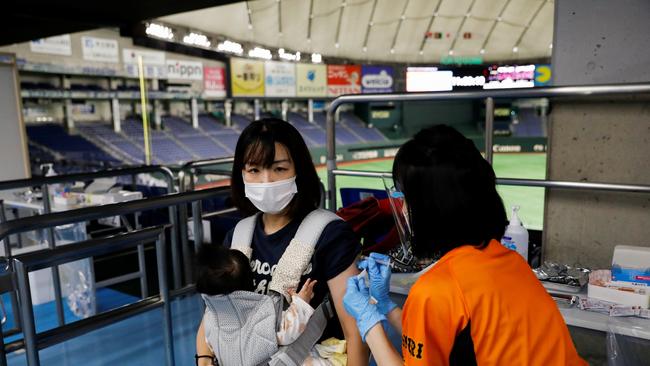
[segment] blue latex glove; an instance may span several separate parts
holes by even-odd
[[[370,303],[370,296],[368,288],[365,283],[365,279],[356,277],[348,278],[346,292],[343,298],[344,309],[355,319],[363,341],[365,342],[366,336],[369,330],[376,325],[387,320],[385,316],[379,312],[376,305]]]
[[[391,270],[388,264],[391,258],[385,255],[372,252],[369,257],[359,262],[359,269],[367,269],[370,286],[370,294],[377,302],[377,307],[380,313],[386,315],[397,306],[390,298],[389,294],[390,284]]]

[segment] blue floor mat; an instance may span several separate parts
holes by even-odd
[[[108,288],[101,288],[96,291],[97,299],[98,312],[106,311],[127,304],[137,301],[139,298]],[[56,305],[54,301],[33,306],[37,333],[38,333],[57,327]],[[14,317],[9,294],[7,293],[2,295],[2,299],[7,313],[7,322],[2,326],[3,332],[14,327]],[[80,319],[70,309],[66,301],[63,301],[65,323],[70,323]],[[22,338],[22,335],[18,334],[10,337],[5,337],[5,343]]]

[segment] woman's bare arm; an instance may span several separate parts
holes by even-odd
[[[374,358],[378,366],[399,366],[403,365],[403,361],[398,352],[394,348],[380,323],[371,328],[366,335],[366,339]]]
[[[348,278],[357,275],[359,272],[354,262],[352,265],[335,277],[328,281],[328,285],[333,302],[347,343],[348,366],[368,366],[369,354],[368,346],[364,345],[359,334],[355,319],[350,316],[345,310],[343,306],[343,297],[345,293]]]

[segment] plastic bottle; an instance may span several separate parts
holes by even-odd
[[[512,206],[512,214],[508,225],[501,241],[502,244],[509,249],[514,250],[521,255],[528,262],[528,247],[529,235],[527,229],[522,224],[518,216],[519,206]]]

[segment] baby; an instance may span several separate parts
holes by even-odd
[[[248,258],[240,251],[215,245],[202,245],[197,256],[197,276],[196,291],[207,296],[228,295],[236,291],[254,292],[253,275]],[[282,312],[279,329],[275,329],[278,346],[288,345],[294,342],[304,330],[307,323],[315,310],[309,304],[314,295],[314,287],[317,281],[307,279],[299,292],[290,291],[292,301],[288,308]],[[321,358],[316,350],[317,345],[311,350],[309,355],[303,364],[308,366],[333,365],[328,359]],[[216,345],[211,345],[207,336],[204,340],[211,350],[219,352],[239,352],[239,350],[225,349],[217,349]],[[219,329],[209,329],[208,327],[218,327],[213,323],[204,321],[205,333],[215,332]],[[199,358],[197,365],[210,365],[212,360]],[[205,312],[211,311],[208,307]]]

